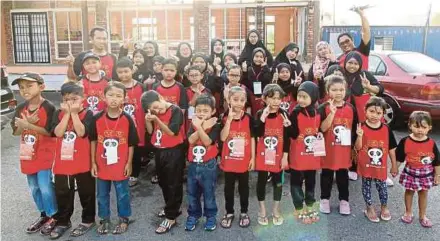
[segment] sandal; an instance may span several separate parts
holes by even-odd
[[[404,214],[401,218],[401,221],[407,224],[411,224],[412,223],[414,218],[413,215],[408,215]]]
[[[119,219],[119,223],[116,226],[113,231],[113,234],[121,234],[126,232],[130,223],[131,223],[129,219],[127,218],[120,217]]]
[[[425,217],[419,220],[419,221],[422,227],[427,228],[432,228],[433,224],[432,223],[428,218]]]
[[[224,215],[221,221],[221,226],[226,229],[231,228],[233,220],[234,220],[234,215],[232,214],[226,214],[228,215]]]
[[[273,219],[273,225],[278,226],[283,224],[284,220],[284,218],[280,215],[281,216],[276,216],[273,214],[272,213]]]
[[[375,213],[374,217],[370,217],[368,214],[368,211],[366,210],[364,210],[364,214],[368,220],[374,223],[378,223],[380,220],[376,215]]]
[[[106,219],[104,219],[100,221],[100,224],[97,230],[98,234],[102,235],[107,234],[108,234],[110,225],[110,220]]]
[[[262,216],[259,214],[258,213],[257,221],[260,225],[267,226],[269,223],[267,216]]]
[[[68,229],[72,227],[71,223],[69,222],[67,226],[56,226],[51,232],[49,236],[49,238],[53,240],[56,239],[60,238]]]
[[[29,233],[27,234],[38,232],[49,219],[49,217],[45,217],[40,217],[26,229],[26,233]]]
[[[172,223],[166,219],[164,220],[163,220],[161,224],[159,226],[155,231],[157,234],[164,234],[168,232],[176,225],[176,221],[172,222]]]
[[[78,237],[83,235],[95,226],[95,221],[88,226],[82,223],[79,224],[76,228],[72,230],[70,236],[74,237]]]
[[[151,182],[152,184],[156,184],[160,181],[158,181],[158,177],[159,176],[155,175],[153,177],[152,175]]]
[[[250,219],[248,215],[249,214],[243,213],[241,214],[240,215],[239,226],[243,228],[245,228],[249,226],[250,224]]]
[[[304,211],[300,216],[301,219],[303,224],[312,224],[313,222],[311,217],[307,211]]]
[[[313,210],[311,211],[310,211],[308,215],[309,215],[310,218],[312,223],[315,223],[319,221],[320,220],[319,215],[319,213],[317,211]]]
[[[390,221],[391,219],[392,218],[390,213],[389,210],[386,212],[381,212],[380,217],[383,221]]]

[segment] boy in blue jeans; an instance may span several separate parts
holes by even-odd
[[[189,161],[187,182],[188,208],[188,215],[185,228],[188,232],[194,230],[199,219],[202,215],[202,208],[200,198],[203,193],[204,205],[203,215],[206,217],[205,230],[212,231],[216,229],[216,222],[217,208],[215,196],[215,190],[217,179],[217,164],[216,157],[218,153],[217,142],[221,130],[219,124],[217,124],[217,118],[212,117],[215,113],[215,98],[208,94],[205,94],[198,97],[195,102],[195,115],[188,133],[189,148],[188,155],[188,161]]]

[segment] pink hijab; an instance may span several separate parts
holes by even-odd
[[[316,53],[316,55],[315,59],[313,63],[313,72],[315,76],[313,77],[317,76],[320,78],[322,78],[325,74],[327,70],[328,66],[330,62],[330,59],[325,56],[323,57],[319,56],[318,51],[319,47],[323,46],[321,45],[327,46],[328,49],[331,54],[333,52],[328,42],[324,41],[319,41],[321,42],[318,42],[315,49]]]

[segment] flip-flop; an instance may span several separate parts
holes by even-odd
[[[403,223],[410,224],[412,223],[414,218],[413,215],[409,216],[407,215],[403,215],[402,217],[401,215],[401,220]]]
[[[380,218],[384,221],[390,221],[392,218],[391,214],[389,212],[387,216],[386,216],[381,212]]]
[[[231,228],[232,224],[233,221],[235,216],[233,214],[231,215],[224,215],[222,219],[221,223],[220,223],[223,228],[227,229]],[[226,225],[225,223],[226,221]]]
[[[176,222],[174,222],[172,223],[165,219],[159,226],[156,230],[155,232],[158,234],[164,234],[170,231],[176,224]],[[159,231],[159,228],[162,228],[163,231]]]
[[[269,223],[267,216],[262,216],[258,214],[257,221],[260,225],[265,226],[267,226]]]
[[[377,216],[376,219],[371,219],[368,215],[368,214],[367,210],[364,210],[364,214],[366,218],[370,221],[374,223],[376,223],[380,222],[380,220]]]
[[[425,218],[419,220],[420,223],[422,227],[427,228],[432,228],[433,224],[432,223],[429,219],[425,217]]]

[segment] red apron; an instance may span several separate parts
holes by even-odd
[[[264,171],[277,173],[281,171],[281,162],[283,155],[283,145],[284,141],[283,138],[284,134],[283,119],[280,113],[278,112],[276,118],[266,118],[265,125],[265,129],[264,136],[258,138],[256,153],[256,164],[255,169],[259,171]]]

